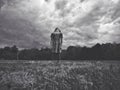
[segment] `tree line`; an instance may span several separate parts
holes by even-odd
[[[99,43],[91,47],[87,47],[73,46],[69,46],[66,50],[62,50],[61,57],[62,60],[120,60],[120,44],[113,44],[109,43],[105,44],[99,44]],[[25,49],[19,50],[17,46],[13,45],[15,46],[9,47],[9,46],[2,48],[0,48],[0,60],[51,60],[52,53],[50,49],[51,48],[47,48],[37,49],[38,48]]]
[[[79,47],[69,46],[66,51],[66,54],[65,59],[66,59],[70,60],[68,59],[77,60],[120,60],[120,44],[114,44],[108,43],[106,44],[97,44],[92,47]]]

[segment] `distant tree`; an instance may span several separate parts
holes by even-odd
[[[89,48],[85,47],[83,47],[81,53],[81,59],[84,60],[88,60],[89,58],[89,50],[88,52]]]
[[[41,59],[46,60],[50,60],[51,58],[51,50],[48,48],[43,48],[45,49],[41,49],[40,52],[40,59],[43,60]]]
[[[11,49],[12,59],[17,60],[17,57],[18,49],[16,45],[12,46]]]
[[[18,49],[16,45],[15,45],[11,47],[11,52],[16,53],[18,52]]]
[[[72,46],[69,46],[67,49],[67,55],[66,56],[68,60],[75,60],[76,56],[76,47]]]
[[[96,45],[92,47],[91,51],[92,55],[92,59],[99,60],[99,59],[103,59],[102,50],[101,46],[98,42]]]
[[[66,50],[62,50],[61,57],[62,60],[120,60],[120,44],[115,44],[117,43],[111,44],[112,43],[100,44],[98,43],[92,47],[87,47],[69,46]],[[43,48],[40,50],[36,48],[26,49],[20,50],[20,52],[16,45],[15,45],[11,47],[7,46],[3,48],[0,48],[0,59],[3,60],[18,60],[16,59],[23,60],[51,60],[51,54],[52,56],[51,49],[47,48]]]

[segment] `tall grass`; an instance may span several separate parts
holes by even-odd
[[[115,64],[102,62],[92,62],[88,61],[82,62],[64,61],[57,62],[53,61],[43,61],[39,62],[35,62],[15,63],[0,63],[0,90],[120,90],[120,66],[119,64]]]

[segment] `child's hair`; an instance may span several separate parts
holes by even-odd
[[[60,32],[62,31],[58,28],[56,28],[54,32],[56,32],[58,30]]]

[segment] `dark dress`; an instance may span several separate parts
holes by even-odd
[[[62,40],[63,36],[61,32],[58,33],[57,31],[57,33],[55,32],[51,34],[51,48],[53,53],[61,53],[62,45]]]

